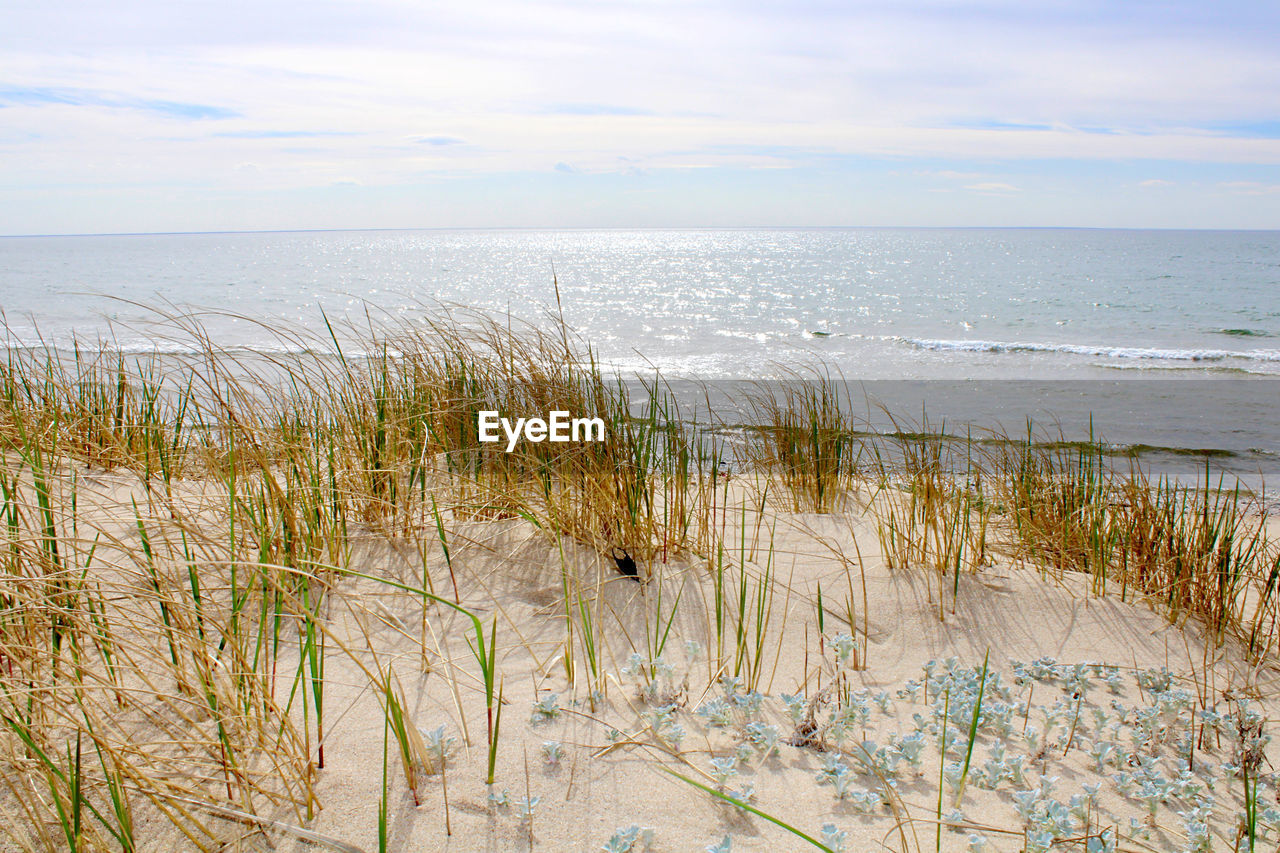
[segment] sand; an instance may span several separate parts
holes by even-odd
[[[230,849],[376,851],[384,772],[384,709],[369,672],[393,672],[412,726],[453,739],[441,769],[437,757],[419,768],[417,802],[406,784],[393,737],[386,752],[388,851],[628,850],[626,828],[637,827],[635,850],[817,850],[798,836],[676,778],[669,770],[717,788],[712,758],[735,769],[719,788],[737,795],[752,785],[751,805],[817,839],[830,823],[849,851],[1035,849],[1034,831],[1016,808],[1018,792],[1042,790],[1040,819],[1051,801],[1066,813],[1091,783],[1100,788],[1062,830],[1054,849],[1142,850],[1190,850],[1184,813],[1212,792],[1209,850],[1232,849],[1243,808],[1243,782],[1220,770],[1235,752],[1230,731],[1198,734],[1183,796],[1169,794],[1151,816],[1136,783],[1127,797],[1116,778],[1148,768],[1172,780],[1188,765],[1182,740],[1208,707],[1227,714],[1246,696],[1267,720],[1277,715],[1275,666],[1248,666],[1236,644],[1207,642],[1195,624],[1173,625],[1140,598],[1094,594],[1083,576],[1054,577],[997,549],[977,574],[962,573],[954,601],[948,576],[939,615],[937,578],[922,570],[887,569],[871,517],[857,495],[833,515],[802,514],[774,506],[723,520],[733,562],[744,562],[750,609],[767,589],[764,611],[752,611],[746,626],[748,659],[727,691],[723,678],[735,676],[735,615],[724,615],[725,633],[717,648],[712,571],[705,556],[685,554],[642,567],[643,583],[622,577],[610,560],[572,541],[554,539],[520,519],[476,521],[445,514],[459,602],[486,622],[497,616],[497,668],[504,696],[494,785],[487,786],[484,695],[466,618],[438,604],[423,610],[421,598],[369,580],[342,578],[327,605],[331,641],[325,669],[325,767],[315,776],[319,813],[304,827],[322,841],[301,841],[292,809],[259,809],[279,826],[209,816]],[[972,681],[985,662],[999,686],[983,687],[985,707],[1006,706],[1008,736],[980,729],[962,796],[943,782],[942,815],[960,812],[938,836],[940,718],[932,706],[964,699],[918,685],[930,670],[941,685]],[[422,560],[416,546],[368,531],[353,531],[352,571],[420,584]],[[128,541],[137,481],[100,474],[98,522]],[[562,566],[595,613],[600,679],[593,688],[580,622],[567,643]],[[849,723],[842,738],[823,728],[806,743],[782,695],[798,695],[802,713],[823,690],[831,701],[814,708],[820,727],[843,695]],[[875,772],[875,752],[924,726],[918,761]],[[152,816],[138,828],[144,849],[180,849],[191,845]],[[453,598],[453,583],[439,547],[430,547],[426,561],[436,593]],[[646,665],[659,641],[665,666],[655,685],[627,662],[636,654]],[[1132,736],[1140,708],[1166,707],[1146,736]],[[1097,742],[1115,742],[1115,752],[1098,773],[1089,750]],[[1274,807],[1277,788],[1265,776],[1258,797]],[[855,637],[857,649],[841,662],[841,633]],[[991,747],[1002,741],[1006,754],[990,775]],[[997,778],[1022,755],[1019,779]],[[1039,661],[1040,679],[1011,663]],[[1048,736],[1044,709],[1062,709]],[[964,763],[963,739],[947,761]],[[537,800],[531,817],[521,815],[525,798]],[[291,672],[290,653],[284,652],[279,671]],[[819,632],[818,587],[826,607]],[[1081,663],[1088,687],[1072,679]],[[969,711],[949,731],[967,728]],[[737,568],[727,583],[737,595]]]

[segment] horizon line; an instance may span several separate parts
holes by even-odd
[[[355,233],[402,232],[497,231],[655,231],[854,230],[979,231],[984,230],[1134,231],[1267,233],[1280,232],[1280,227],[1230,228],[1226,227],[1121,226],[1037,225],[724,225],[696,226],[422,226],[386,227],[286,228],[104,232],[24,233],[0,234],[0,239],[94,237],[193,236],[268,234]]]

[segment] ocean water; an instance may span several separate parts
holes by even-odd
[[[363,312],[363,302],[408,319],[450,303],[537,321],[556,309],[553,275],[559,283],[564,316],[605,361],[622,371],[660,369],[665,375],[716,379],[779,376],[807,359],[820,358],[850,377],[882,379],[985,378],[1106,378],[1118,371],[1204,376],[1220,374],[1280,376],[1280,232],[1209,232],[998,229],[951,230],[810,229],[806,230],[484,231],[326,232],[0,238],[0,298],[11,332],[25,340],[38,328],[47,339],[63,343],[73,331],[92,338],[109,317],[137,331],[117,330],[120,345],[140,349],[164,345],[147,334],[148,312],[126,302],[207,307],[269,322],[281,320],[319,328],[321,307],[332,317]],[[262,330],[247,320],[209,316],[205,321],[218,339],[237,344],[266,343]]]
[[[184,342],[157,332],[155,306],[197,310],[206,330],[222,345],[269,349],[283,345],[270,331],[285,322],[322,332],[324,315],[364,322],[366,309],[409,323],[460,306],[537,323],[557,314],[556,281],[564,317],[608,368],[619,372],[711,381],[782,378],[817,362],[850,381],[925,381],[923,395],[935,398],[934,418],[975,408],[965,382],[1022,380],[979,395],[1011,417],[1024,409],[1077,428],[1094,414],[1096,427],[1138,444],[1144,431],[1161,431],[1161,445],[1228,448],[1253,465],[1280,447],[1280,414],[1275,405],[1280,374],[1280,233],[1042,229],[743,229],[739,230],[390,231],[0,238],[0,299],[11,345],[105,340],[128,351],[183,349]],[[1211,391],[1172,409],[1151,409],[1140,398],[1170,396],[1167,389],[1140,393],[1131,380],[1214,380]],[[1171,427],[1168,412],[1209,405],[1206,416]],[[1045,398],[1029,389],[1055,387]]]

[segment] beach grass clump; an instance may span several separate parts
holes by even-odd
[[[55,435],[67,454],[100,468],[126,467],[163,478],[165,483],[182,474],[189,460],[194,427],[193,383],[172,376],[156,356],[144,356],[128,359],[120,352],[87,350],[77,343],[68,356],[37,348],[10,348],[0,369],[0,441],[8,448],[49,441]]]
[[[133,501],[135,536],[107,535],[79,510],[96,495],[47,452],[26,447],[4,477],[3,571],[0,575],[0,659],[4,666],[0,699],[0,769],[7,812],[26,818],[5,823],[16,844],[53,844],[61,837],[74,849],[132,847],[134,826],[160,818],[197,847],[217,839],[207,814],[190,803],[227,802],[244,811],[287,809],[299,823],[313,806],[313,772],[307,736],[288,711],[286,697],[277,693],[271,675],[284,647],[306,644],[295,627],[273,636],[271,613],[287,609],[293,626],[306,610],[288,590],[254,565],[245,566],[235,595],[200,560],[187,561],[198,548],[155,517],[143,518]]]
[[[320,388],[347,458],[337,460],[344,475],[344,492],[361,500],[360,516],[369,523],[381,519],[392,530],[406,530],[423,515],[432,489],[447,483],[456,512],[471,518],[525,517],[607,554],[618,549],[644,564],[683,553],[708,517],[698,506],[700,472],[716,462],[710,446],[682,415],[661,382],[641,385],[642,401],[633,401],[630,386],[604,376],[589,349],[579,348],[564,329],[554,334],[473,317],[379,330],[364,335],[359,349],[377,354],[366,360],[342,359],[341,369],[309,380],[309,387]],[[556,410],[603,425],[588,441],[564,442],[481,442],[479,431],[480,412],[495,412],[499,418],[545,417]]]
[[[896,420],[894,433],[864,437],[876,490],[868,502],[886,564],[891,568],[925,567],[935,576],[939,619],[946,599],[955,604],[962,575],[978,571],[998,551],[1006,551],[1060,578],[1065,571],[1087,575],[1094,595],[1118,592],[1122,600],[1137,594],[1154,604],[1175,624],[1194,618],[1221,639],[1229,635],[1245,640],[1254,656],[1272,650],[1280,639],[1276,589],[1280,581],[1280,544],[1267,536],[1267,514],[1261,497],[1221,474],[1215,478],[1208,464],[1195,482],[1163,476],[1153,479],[1135,459],[1120,465],[1101,440],[1074,441],[1036,434],[1031,424],[1021,440],[999,433],[980,438],[948,436],[944,430],[905,428]]]
[[[289,525],[265,509],[271,489],[228,468],[225,496],[201,483],[196,497],[148,502],[136,480],[85,476],[46,449],[24,448],[0,478],[3,488],[0,588],[0,809],[19,818],[4,823],[15,844],[60,849],[59,838],[74,838],[71,849],[132,849],[134,827],[146,824],[149,838],[180,838],[198,849],[214,849],[225,840],[225,826],[214,817],[254,822],[308,837],[302,827],[320,809],[313,786],[325,764],[327,674],[336,653],[364,674],[377,697],[410,791],[420,799],[423,774],[442,773],[450,752],[442,729],[425,735],[413,724],[398,678],[378,664],[370,638],[337,633],[333,610],[346,609],[358,625],[371,607],[349,589],[356,582],[372,583],[460,614],[470,622],[470,644],[484,692],[492,782],[498,743],[501,691],[496,689],[496,618],[489,632],[475,615],[445,598],[401,582],[311,560],[282,545]],[[442,630],[455,631],[436,613]]]
[[[812,374],[798,373],[779,382],[759,383],[749,397],[752,434],[747,453],[750,463],[780,480],[790,496],[793,511],[827,513],[837,508],[855,484],[862,443],[857,439],[845,383],[826,371],[815,369]]]
[[[892,569],[925,568],[937,582],[932,591],[940,621],[944,616],[944,603],[949,600],[954,614],[962,574],[973,574],[990,560],[988,536],[994,508],[984,495],[983,472],[972,456],[970,439],[960,442],[966,451],[962,457],[944,430],[930,433],[927,423],[920,429],[906,429],[896,421],[894,433],[867,439],[873,480],[879,485],[867,505],[876,520],[876,532],[886,564]]]
[[[644,564],[678,555],[709,536],[707,470],[724,469],[723,449],[681,410],[660,380],[641,384],[639,401],[628,384],[604,376],[593,355],[562,328],[552,332],[443,311],[418,323],[388,321],[360,326],[326,321],[327,338],[288,328],[263,329],[263,335],[277,337],[279,353],[267,356],[220,349],[189,314],[158,314],[164,337],[186,341],[187,353],[129,360],[109,352],[92,357],[78,348],[68,357],[53,347],[12,351],[0,377],[5,404],[0,432],[12,445],[25,433],[57,433],[68,454],[99,467],[127,466],[149,482],[156,473],[167,482],[183,470],[225,473],[228,464],[263,477],[268,489],[294,500],[309,492],[330,523],[358,522],[402,537],[429,522],[431,500],[443,487],[453,495],[447,504],[466,518],[527,517],[605,552],[618,548]],[[478,423],[481,411],[513,420],[557,411],[604,425],[590,442],[481,442]]]
[[[1107,457],[1101,442],[1033,442],[1030,428],[1025,442],[1000,441],[989,460],[998,499],[1006,511],[1016,554],[1054,572],[1087,573],[1096,595],[1118,587],[1122,600],[1135,592],[1156,603],[1173,623],[1195,618],[1220,638],[1228,634],[1246,638],[1255,654],[1277,642],[1273,617],[1274,599],[1268,588],[1274,587],[1280,551],[1267,535],[1266,516],[1257,496],[1220,475],[1215,480],[1208,465],[1196,484],[1165,477],[1153,481],[1137,463],[1121,469]]]

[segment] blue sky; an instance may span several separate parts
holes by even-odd
[[[897,0],[893,2],[590,2],[366,0],[362,2],[0,1],[0,234],[377,227],[551,227],[860,225],[1280,228],[1280,3]]]

